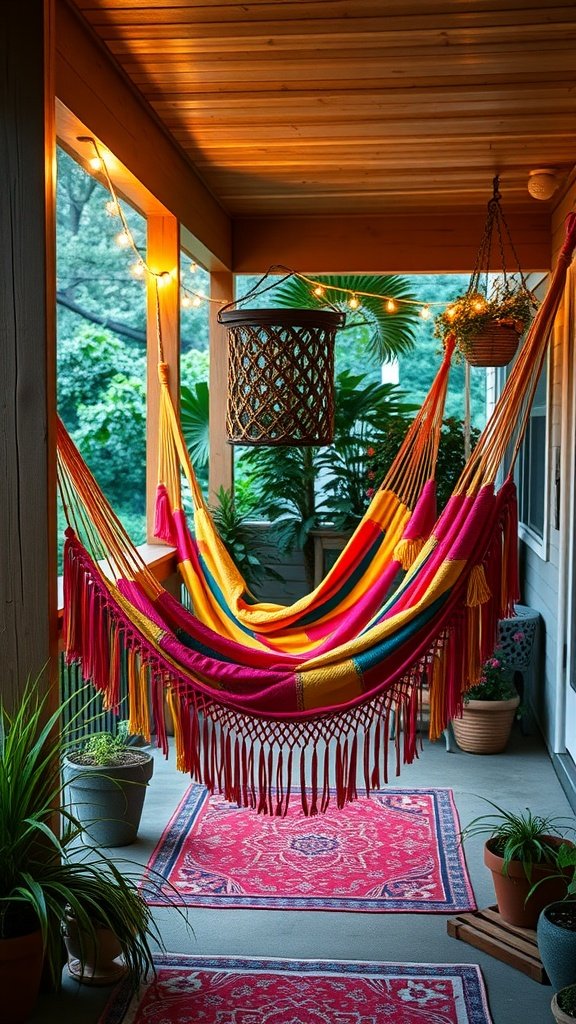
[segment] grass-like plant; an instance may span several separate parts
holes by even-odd
[[[131,980],[135,984],[153,968],[152,940],[163,948],[162,939],[146,902],[146,891],[138,888],[137,877],[122,869],[130,862],[114,862],[92,847],[79,848],[78,840],[83,827],[64,805],[61,796],[60,762],[66,744],[59,733],[61,706],[49,713],[48,696],[41,693],[38,679],[29,682],[17,709],[11,714],[0,704],[0,937],[6,938],[40,929],[49,973],[55,989],[59,986],[63,961],[62,928],[65,912],[73,915],[88,948],[96,944],[96,925],[111,928],[118,938]],[[152,890],[154,879],[146,883]]]
[[[566,819],[556,816],[535,814],[528,808],[523,812],[518,813],[506,810],[489,800],[485,800],[494,810],[474,819],[461,832],[461,840],[479,836],[487,836],[492,852],[503,858],[502,873],[507,875],[511,861],[520,861],[528,878],[530,878],[533,864],[548,864],[558,867],[559,844],[549,840],[552,837],[562,838],[566,832],[573,832],[575,827],[566,824]]]

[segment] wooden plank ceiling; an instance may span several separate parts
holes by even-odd
[[[235,2],[228,0],[73,0],[73,4],[173,136],[224,209],[234,217],[324,214],[437,213],[448,209],[484,211],[494,173],[499,173],[506,210],[543,208],[527,194],[528,171],[551,166],[565,181],[576,163],[576,4],[571,0],[303,0]]]

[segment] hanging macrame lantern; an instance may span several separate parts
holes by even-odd
[[[336,331],[345,324],[345,315],[337,310],[285,309],[244,309],[219,311],[218,320],[228,329],[228,386],[226,427],[230,443],[244,445],[283,445],[300,446],[323,445],[332,442],[334,427],[334,343]]]
[[[493,180],[493,196],[489,202],[486,222],[475,265],[466,294],[453,301],[438,319],[440,325],[438,333],[454,333],[457,346],[471,366],[506,366],[515,355],[520,337],[529,324],[537,304],[527,286],[500,202],[499,179],[497,175]],[[494,242],[498,243],[499,257],[498,282],[490,293],[490,271],[494,272],[492,256]],[[507,272],[505,256],[505,243],[516,261],[515,281]]]

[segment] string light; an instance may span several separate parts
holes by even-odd
[[[105,202],[105,210],[107,214],[111,217],[118,216],[118,210],[116,201],[113,198]]]
[[[192,298],[189,294],[185,292],[182,297],[181,302],[181,306],[184,308],[190,308],[192,305]]]
[[[169,284],[172,280],[172,276],[169,271],[162,271],[155,275],[159,286],[164,287]]]
[[[386,311],[391,314],[396,312],[397,308],[397,306],[394,300],[390,298],[390,299],[387,300],[386,305]]]
[[[353,293],[348,300],[348,305],[350,309],[354,310],[358,310],[361,304],[359,299],[355,293]]]
[[[102,160],[99,156],[96,156],[91,158],[88,162],[92,170],[96,171],[101,170],[103,165]]]
[[[128,248],[131,244],[131,238],[129,234],[125,229],[115,236],[115,241],[117,245],[121,248]]]
[[[450,320],[453,320],[456,315],[457,310],[454,306],[450,306],[446,309],[445,313],[446,317]]]
[[[423,320],[429,320],[432,314],[429,305],[423,305],[420,311],[420,315]]]
[[[195,308],[199,308],[202,304],[202,298],[197,294],[193,296],[192,301],[192,306]]]
[[[316,297],[320,298],[324,297],[325,293],[325,288],[321,285],[319,284],[313,289],[313,293]]]
[[[189,268],[190,274],[194,275],[197,271],[198,270],[198,266],[196,262],[192,261]]]
[[[146,268],[143,261],[139,260],[130,266],[130,271],[133,277],[139,279],[143,278],[146,272]]]
[[[486,303],[482,298],[477,298],[473,304],[473,308],[476,312],[480,312],[484,310]]]

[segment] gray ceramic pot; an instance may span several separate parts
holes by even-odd
[[[547,905],[540,914],[537,926],[537,941],[542,962],[554,989],[559,990],[576,982],[576,903],[572,901],[561,901]]]
[[[152,776],[154,762],[151,755],[143,751],[136,751],[134,763],[117,766],[95,766],[79,764],[73,760],[73,756],[65,758],[63,769],[64,781],[68,790],[68,799],[72,812],[84,826],[87,839],[94,844],[109,847],[129,845],[135,841],[140,822],[147,785]]]

